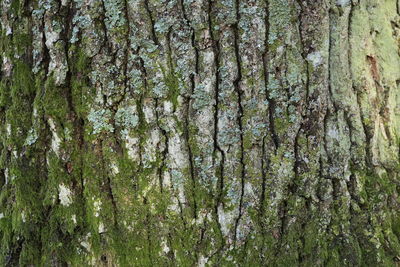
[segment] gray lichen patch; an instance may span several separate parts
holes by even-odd
[[[92,133],[95,134],[99,133],[103,131],[109,132],[113,132],[114,131],[114,127],[112,126],[110,122],[111,118],[111,113],[110,111],[105,109],[97,110],[92,109],[89,114],[88,117],[88,121],[92,123],[93,130]]]

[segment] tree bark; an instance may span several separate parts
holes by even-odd
[[[0,266],[366,266],[400,266],[400,170],[399,166],[400,118],[400,2],[395,0],[40,0],[2,0],[0,4],[1,15],[0,148]]]

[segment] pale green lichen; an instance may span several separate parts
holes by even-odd
[[[88,116],[88,119],[92,124],[93,129],[92,133],[95,134],[99,133],[103,131],[108,132],[112,132],[114,131],[114,127],[110,123],[111,116],[111,112],[108,110],[103,109],[99,110],[97,110],[91,109],[91,110]]]
[[[115,115],[116,124],[121,127],[131,129],[135,128],[138,124],[139,122],[139,118],[136,111],[136,107],[132,107],[131,106],[127,107],[119,108]]]
[[[37,141],[38,137],[37,132],[33,129],[31,129],[28,134],[27,139],[26,137],[25,144],[27,145],[31,145],[35,143]]]
[[[166,33],[171,26],[172,26],[170,20],[167,18],[162,18],[156,22],[154,26],[156,32],[161,33]]]
[[[120,27],[124,26],[126,22],[126,18],[123,15],[123,1],[105,0],[104,4],[106,11],[106,16],[107,16],[106,20],[106,24],[107,28],[112,29],[116,27]]]

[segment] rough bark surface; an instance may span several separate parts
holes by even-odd
[[[0,44],[1,72],[0,91],[0,266],[195,266],[397,266],[400,259],[400,183],[399,160],[400,121],[400,3],[394,0],[39,0],[1,0],[0,5],[1,15]]]

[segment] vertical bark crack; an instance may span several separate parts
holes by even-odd
[[[190,119],[191,103],[191,98],[194,92],[195,88],[195,76],[197,76],[199,72],[198,60],[198,48],[196,44],[195,31],[191,24],[190,20],[187,17],[183,0],[181,0],[180,3],[184,19],[187,25],[191,31],[191,44],[194,50],[195,56],[195,72],[190,74],[190,96],[186,97],[187,101],[185,113],[185,126],[184,133],[188,151],[189,161],[190,175],[192,182],[193,187],[192,188],[193,205],[194,205],[193,211],[193,215],[196,220],[197,218],[197,210],[196,189],[196,181],[192,149],[190,143],[190,130],[189,123]]]
[[[263,56],[263,65],[264,73],[265,89],[266,99],[268,103],[268,113],[269,127],[271,134],[272,140],[275,146],[275,153],[278,151],[280,141],[275,129],[274,115],[276,103],[276,101],[270,97],[269,90],[268,91],[269,83],[269,69],[268,71],[270,58],[269,39],[270,24],[269,19],[269,1],[266,1],[266,5],[265,12],[266,12],[265,19],[265,50]]]
[[[216,253],[218,253],[223,249],[224,245],[224,238],[223,238],[221,225],[219,221],[218,214],[218,208],[220,204],[225,205],[222,201],[223,197],[224,183],[224,175],[225,153],[220,147],[218,143],[218,135],[219,97],[220,62],[219,61],[219,40],[215,39],[212,24],[212,9],[213,7],[212,0],[208,0],[208,8],[207,12],[208,16],[208,29],[210,36],[212,44],[212,50],[214,55],[215,73],[215,88],[214,101],[215,99],[214,108],[214,123],[213,146],[214,146],[213,153],[213,164],[214,166],[217,157],[217,153],[219,153],[221,157],[221,160],[218,167],[217,166],[216,175],[218,178],[218,190],[214,210],[216,218],[216,222],[218,226],[218,230],[221,237],[221,246]]]
[[[270,27],[269,22],[269,1],[266,1],[265,6],[265,17],[264,21],[265,25],[265,37],[264,35],[265,40],[264,42],[265,50],[263,54],[263,65],[264,79],[265,93],[268,97],[268,92],[269,74],[268,70],[269,60],[269,48],[268,43]],[[268,161],[265,149],[266,141],[266,136],[264,136],[262,140],[262,190],[260,200],[260,218],[263,218],[265,211],[264,203],[265,199],[266,183],[266,175],[267,175],[266,171],[268,168]],[[270,108],[270,101],[267,96],[266,100],[268,101],[268,108]],[[275,143],[275,148],[277,148],[277,143]],[[268,111],[270,116],[271,110]],[[269,117],[270,122],[272,117]]]
[[[161,164],[158,171],[160,188],[160,191],[162,194],[163,190],[163,172],[166,167],[166,162],[165,164],[168,155],[168,151],[169,139],[167,133],[161,126],[159,122],[158,102],[158,98],[156,98],[155,101],[156,119],[157,125],[165,139],[165,147],[163,151],[162,152]]]
[[[101,53],[101,49],[104,47],[106,48],[108,53],[111,53],[111,48],[109,44],[109,41],[107,28],[106,24],[105,19],[106,10],[104,0],[100,0],[101,2],[101,7],[103,12],[102,15],[101,22],[100,20],[103,29],[104,35],[104,39],[99,51],[99,53]]]
[[[240,54],[239,49],[240,51],[239,44],[239,32],[240,10],[240,0],[235,0],[236,10],[236,21],[233,26],[234,36],[234,48],[236,61],[237,71],[237,77],[233,82],[236,93],[237,91],[239,113],[238,120],[239,129],[240,133],[240,158],[239,158],[241,166],[241,188],[239,206],[239,215],[235,222],[234,237],[234,246],[236,246],[237,236],[237,229],[241,218],[243,214],[243,203],[245,180],[245,171],[244,154],[243,129],[242,120],[244,113],[242,102],[242,91],[240,88],[240,83],[242,79],[241,61]]]
[[[154,42],[158,47],[160,43],[159,42],[156,34],[154,25],[155,25],[153,16],[151,10],[149,6],[149,0],[144,0],[144,5],[148,15],[150,21],[151,27],[151,34],[153,42]]]

